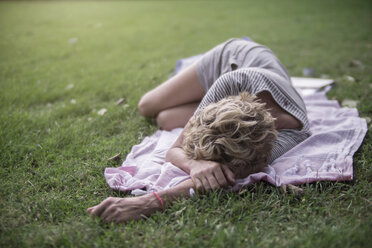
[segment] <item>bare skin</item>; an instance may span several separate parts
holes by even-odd
[[[193,65],[188,68],[144,95],[141,99],[138,106],[140,112],[143,116],[152,118],[155,117],[159,126],[165,130],[171,130],[178,127],[184,127],[192,116],[206,92],[202,87],[198,78],[195,65]],[[183,131],[175,143],[167,153],[166,160],[190,174],[191,179],[187,180],[173,188],[158,193],[167,206],[178,197],[189,197],[189,191],[191,187],[201,193],[208,191],[226,187],[235,184],[235,178],[248,176],[244,173],[241,175],[234,175],[230,169],[226,166],[213,161],[197,160],[193,160],[188,158],[181,147],[183,136]],[[138,220],[144,216],[148,216],[162,209],[161,204],[154,194],[148,194],[140,197],[124,198],[109,197],[96,206],[87,209],[87,212],[93,217],[100,217],[103,221],[119,223],[131,220]],[[272,115],[275,119],[275,125],[276,129],[292,128],[300,128],[301,124],[298,120],[284,110],[275,102],[270,93],[263,91],[256,96],[264,103],[266,108]]]
[[[266,104],[265,107],[271,114],[276,120],[275,121],[275,127],[277,130],[284,129],[293,129],[300,128],[301,124],[299,120],[298,120],[283,109],[279,106],[268,91],[264,91],[256,95],[260,99],[260,101]]]
[[[97,205],[87,209],[87,212],[93,217],[97,217],[101,218],[105,222],[113,222],[117,224],[119,223],[126,222],[132,220],[139,220],[145,216],[149,216],[157,211],[162,211],[162,206],[160,202],[154,194],[147,194],[142,196],[136,197],[127,198],[109,197]],[[190,188],[194,188],[194,185],[191,179],[189,179],[179,184],[174,187],[157,193],[164,201],[166,206],[172,202],[180,197],[190,197],[189,192]]]
[[[193,65],[183,71],[147,93],[142,97],[138,105],[139,112],[146,117],[156,117],[158,122],[163,129],[168,130],[178,127],[184,127],[187,122],[190,118],[205,94],[205,91],[202,87],[198,78],[195,65]]]

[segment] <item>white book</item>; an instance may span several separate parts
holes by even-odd
[[[332,79],[310,78],[298,77],[291,77],[292,83],[295,88],[300,94],[305,95],[310,95],[322,90],[326,92],[333,86],[331,86],[335,81]]]
[[[330,85],[334,83],[334,80],[332,79],[311,78],[297,77],[291,77],[292,83],[295,88],[304,89],[320,89],[326,86]]]

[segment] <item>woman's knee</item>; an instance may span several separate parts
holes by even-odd
[[[168,111],[162,111],[157,115],[156,120],[158,125],[164,130],[170,131],[171,130],[174,128],[171,119],[170,119]]]

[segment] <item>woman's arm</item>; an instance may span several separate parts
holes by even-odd
[[[226,166],[213,161],[201,160],[197,160],[189,159],[182,148],[183,138],[184,136],[183,131],[166,155],[166,161],[171,163],[183,170],[190,175],[193,182],[197,190],[205,190],[216,189],[222,187],[226,187],[229,185],[234,185],[235,183],[234,175],[230,169]]]
[[[100,217],[103,221],[107,222],[111,222],[120,223],[132,220],[139,220],[145,216],[149,216],[157,211],[162,210],[162,206],[160,202],[154,194],[150,193],[145,195],[137,197],[122,198],[114,197],[110,197],[106,199],[99,204],[86,210],[93,217]],[[194,188],[194,184],[191,179],[189,179],[171,188],[157,193],[163,199],[165,206],[167,206],[177,199],[183,197],[190,198],[190,188]]]

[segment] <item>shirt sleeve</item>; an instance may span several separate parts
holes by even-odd
[[[207,92],[203,98],[198,108],[195,112],[196,115],[199,111],[211,103],[215,103],[228,96],[234,96],[238,95],[242,92],[246,91],[252,94],[252,82],[259,83],[262,81],[267,81],[268,79],[260,72],[256,70],[252,69],[242,69],[227,73],[218,78]]]

